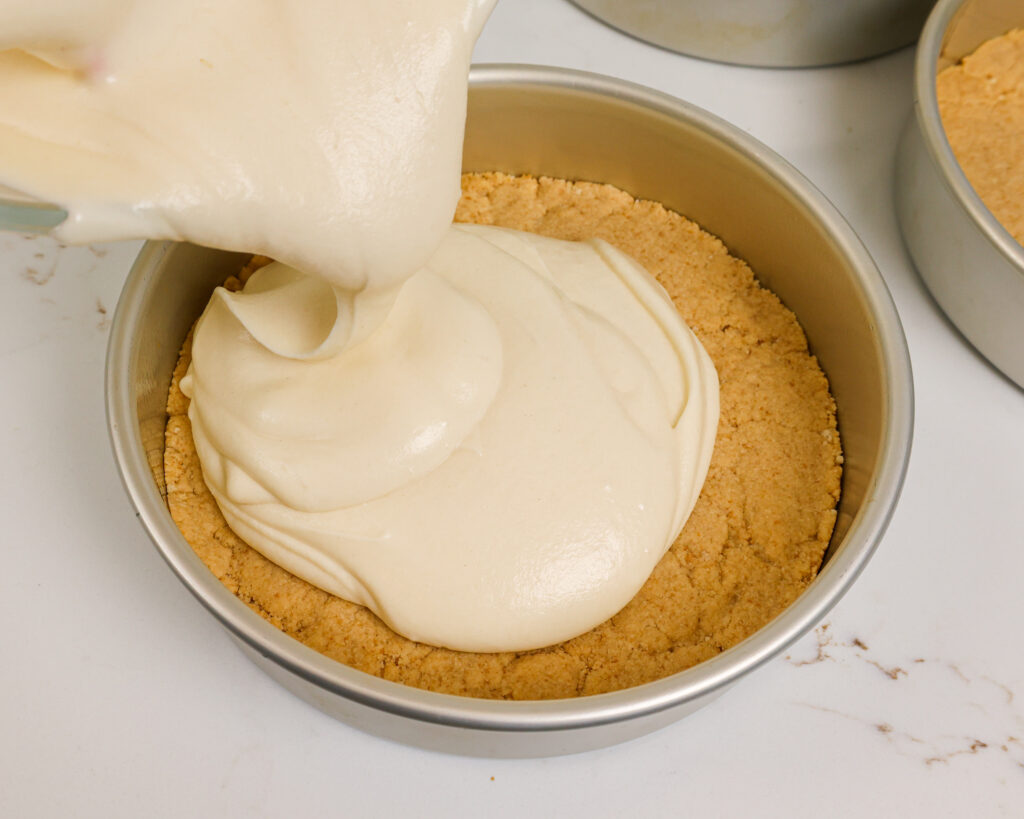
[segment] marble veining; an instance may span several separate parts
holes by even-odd
[[[939,657],[912,656],[897,661],[876,655],[865,638],[853,633],[840,637],[832,623],[827,621],[814,630],[813,654],[805,657],[794,651],[783,658],[791,667],[801,669],[831,663],[850,675],[870,668],[874,672],[857,681],[869,689],[858,696],[857,707],[825,702],[797,701],[792,704],[862,726],[884,741],[896,754],[919,761],[927,767],[953,765],[959,758],[983,755],[997,759],[1024,777],[1024,714],[1017,705],[1017,693],[1012,686],[966,664]],[[827,685],[817,689],[825,700]]]

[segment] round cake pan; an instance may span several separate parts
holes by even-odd
[[[1024,387],[1024,249],[983,204],[962,171],[947,140],[938,109],[936,87],[937,73],[970,53],[987,40],[1024,25],[1024,4],[1017,0],[940,0],[927,22],[918,47],[915,69],[915,106],[902,135],[898,154],[895,192],[897,211],[906,244],[920,275],[942,309],[968,340],[989,360],[1019,385]]]
[[[784,161],[737,128],[673,98],[613,79],[560,69],[486,65],[472,69],[464,160],[466,171],[495,170],[611,183],[640,197],[661,201],[721,237],[798,316],[829,379],[837,402],[846,466],[837,524],[821,573],[800,598],[762,630],[716,658],[673,676],[620,692],[556,701],[490,701],[433,693],[382,680],[332,661],[276,630],[227,591],[199,560],[171,520],[164,498],[162,456],[166,393],[180,345],[216,285],[240,266],[241,256],[167,241],[145,245],[125,285],[113,322],[107,365],[107,409],[113,448],[128,493],[145,528],[170,567],[261,668],[293,692],[325,712],[372,733],[443,751],[486,756],[541,756],[577,752],[640,736],[696,710],[785,648],[820,621],[855,579],[880,540],[900,492],[912,438],[912,382],[906,342],[890,296],[866,249],[828,201]]]
[[[873,57],[915,42],[934,0],[727,0],[573,0],[576,4],[604,22],[641,39],[684,54],[729,63],[769,67],[808,67],[829,65]]]

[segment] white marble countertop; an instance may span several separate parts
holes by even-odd
[[[881,546],[864,574],[819,629],[705,709],[654,735],[615,748],[569,757],[514,762],[460,758],[399,746],[339,724],[285,692],[248,662],[167,569],[135,519],[113,465],[104,422],[103,360],[111,313],[138,243],[65,249],[51,240],[0,234],[0,489],[4,527],[0,604],[0,815],[13,817],[418,815],[963,816],[1024,816],[1024,526],[1024,393],[986,364],[944,319],[913,272],[899,235],[891,195],[896,139],[911,105],[912,50],[848,67],[793,71],[752,70],[689,59],[641,44],[604,27],[562,0],[502,0],[476,50],[477,60],[553,64],[611,74],[666,91],[722,115],[780,152],[825,192],[859,232],[889,284],[904,322],[914,364],[917,410],[914,450],[902,500]]]

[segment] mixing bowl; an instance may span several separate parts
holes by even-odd
[[[443,751],[489,756],[535,756],[568,753],[610,744],[649,732],[699,708],[785,648],[820,621],[858,575],[881,538],[899,494],[911,442],[912,384],[906,343],[890,295],[864,246],[828,201],[784,161],[737,128],[679,100],[613,79],[560,69],[486,65],[472,71],[464,160],[466,171],[493,170],[608,182],[641,197],[662,201],[721,237],[799,317],[831,384],[836,399],[846,464],[837,524],[820,575],[792,605],[759,632],[708,662],[662,680],[614,693],[555,701],[493,701],[438,694],[378,679],[332,661],[278,631],[229,593],[197,557],[171,520],[163,495],[162,456],[166,393],[180,345],[216,285],[239,267],[242,256],[183,244],[146,243],[126,283],[113,320],[107,366],[108,419],[114,451],[127,491],[142,523],[170,567],[261,668],[286,687],[325,712],[372,733]]]
[[[1024,4],[1016,0],[940,0],[927,22],[918,47],[914,76],[915,104],[904,131],[898,153],[896,184],[896,204],[903,235],[918,272],[941,308],[966,337],[988,359],[1018,384],[1024,387],[1024,248],[1010,235],[981,201],[962,171],[947,140],[940,117],[936,89],[936,73],[974,51],[982,42],[1024,25]]]

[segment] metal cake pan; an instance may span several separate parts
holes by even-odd
[[[934,0],[726,0],[572,0],[577,5],[607,23],[638,38],[687,55],[729,63],[769,67],[808,67],[830,65],[873,57],[915,42]]]
[[[927,22],[918,47],[914,75],[915,104],[904,131],[898,153],[895,196],[903,236],[918,271],[937,303],[975,348],[1020,386],[1024,386],[1024,247],[1014,239],[985,206],[962,171],[947,140],[939,112],[936,89],[937,73],[970,53],[987,40],[1024,25],[1024,4],[1016,0],[940,0]]]
[[[800,598],[766,627],[720,656],[673,676],[620,692],[556,701],[490,701],[433,693],[382,680],[336,663],[279,632],[228,592],[199,560],[171,521],[163,495],[162,455],[166,392],[180,345],[216,285],[240,265],[239,255],[168,242],[147,242],[127,280],[113,320],[107,363],[107,411],[113,448],[125,486],[141,522],[172,570],[261,668],[287,688],[329,714],[374,734],[442,751],[485,756],[542,756],[570,753],[612,744],[655,730],[699,708],[784,649],[819,622],[859,574],[882,537],[899,494],[911,445],[912,379],[905,338],[891,298],[868,252],[834,207],[787,163],[745,133],[701,110],[671,97],[614,79],[561,69],[485,65],[472,70],[463,168],[470,171],[496,170],[608,182],[639,196],[663,202],[720,236],[798,316],[829,379],[837,402],[846,466],[837,524],[822,571]]]

